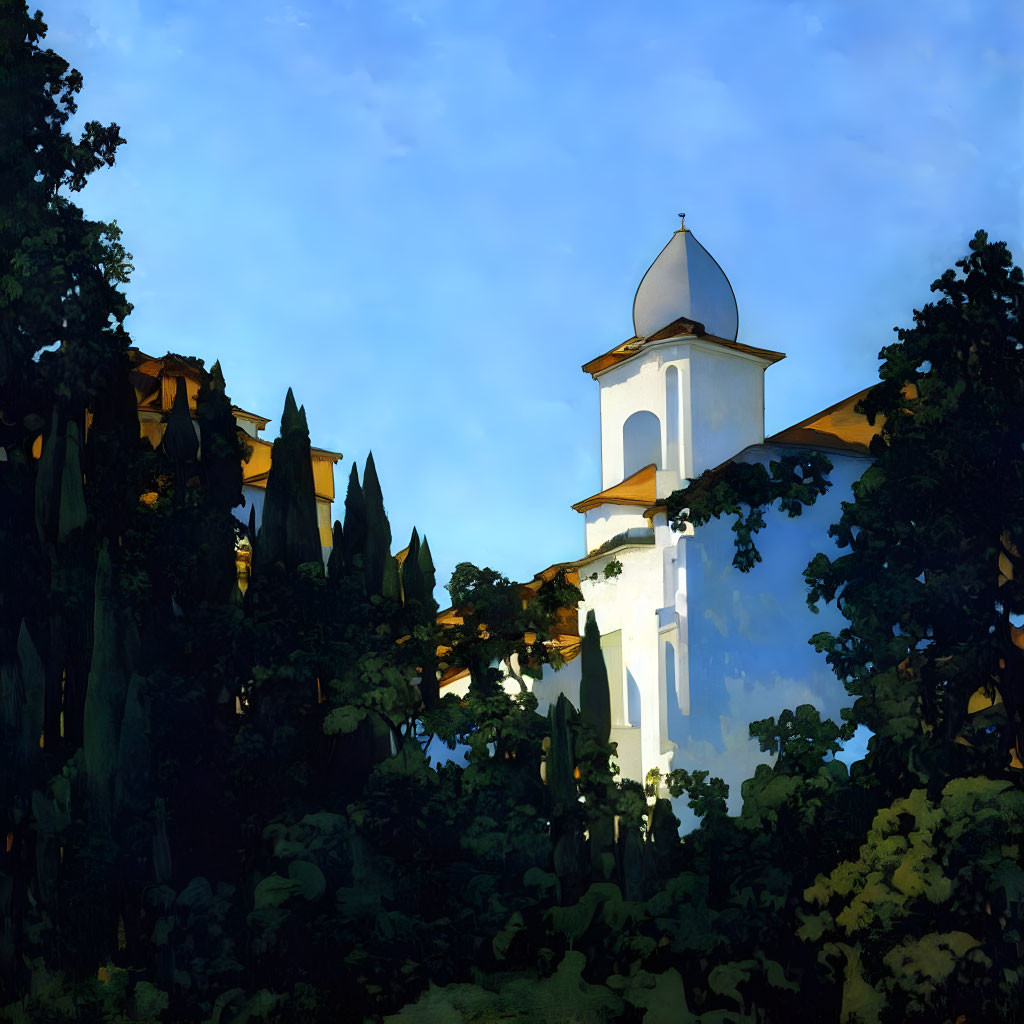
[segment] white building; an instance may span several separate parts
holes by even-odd
[[[708,769],[731,785],[730,811],[739,811],[740,785],[766,757],[749,737],[748,723],[809,702],[836,721],[849,699],[823,658],[807,644],[812,633],[839,628],[842,620],[831,605],[816,615],[807,609],[802,571],[817,551],[835,551],[826,531],[867,465],[871,427],[852,411],[859,394],[768,439],[764,436],[764,372],[785,356],[738,341],[738,308],[726,274],[686,227],[681,225],[641,280],[633,305],[634,336],[582,366],[600,386],[601,491],[573,506],[585,517],[585,557],[567,564],[578,571],[585,602],[579,608],[580,631],[589,610],[595,611],[611,685],[613,730],[622,776],[642,780],[650,769]],[[732,520],[727,516],[684,536],[669,527],[664,500],[686,481],[731,459],[766,463],[784,453],[809,448],[825,452],[834,464],[829,492],[797,519],[771,509],[756,542],[764,560],[746,575],[734,568]],[[534,685],[543,710],[563,691],[578,705],[578,658]],[[618,575],[605,576],[604,568],[615,561],[622,567]]]
[[[633,305],[634,337],[584,365],[600,387],[602,491],[573,506],[585,516],[586,556],[577,563],[584,597],[579,622],[593,608],[600,630],[612,688],[613,731],[623,776],[642,779],[649,769],[706,768],[730,782],[733,808],[738,810],[739,786],[763,757],[748,731],[749,722],[810,702],[835,720],[847,700],[844,689],[807,640],[813,633],[840,625],[834,608],[815,616],[806,606],[802,570],[817,551],[833,547],[826,530],[865,467],[871,428],[851,411],[858,396],[766,441],[764,434],[764,372],[784,355],[738,342],[738,308],[727,276],[691,232],[681,225],[641,280]],[[731,459],[767,463],[785,451],[810,447],[826,452],[833,461],[832,490],[796,520],[774,510],[757,540],[764,561],[746,575],[734,569],[732,520],[727,516],[685,536],[669,528],[664,502],[684,482]],[[620,575],[606,578],[603,570],[613,559],[622,565]]]

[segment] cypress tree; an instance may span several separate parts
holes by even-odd
[[[64,460],[65,439],[61,427],[57,406],[54,405],[49,432],[45,436],[41,457],[38,463],[35,485],[35,512],[36,524],[41,544],[45,547],[56,542],[60,505],[60,481]]]
[[[587,615],[581,650],[580,718],[589,726],[602,749],[608,744],[611,724],[610,695],[607,671],[600,645],[600,636],[594,611],[590,610]],[[614,862],[614,819],[602,788],[612,782],[607,754],[595,752],[587,760],[584,772],[587,823],[593,876],[600,879],[607,876]]]
[[[242,488],[241,448],[236,424],[219,362],[215,362],[206,381],[200,389],[197,398],[197,418],[200,430],[201,453],[200,474],[207,502],[214,509],[228,511],[244,503]]]
[[[117,605],[115,574],[108,546],[105,542],[99,554],[96,571],[94,607],[94,640],[85,703],[83,752],[90,800],[90,820],[94,828],[108,829],[112,822],[116,764],[120,730],[123,718],[128,687],[123,655],[121,619]]]
[[[372,454],[371,452],[367,458],[363,476],[363,492],[366,514],[366,535],[363,564],[364,576],[368,596],[382,593],[386,562],[391,550],[391,532],[384,506],[382,494]]]
[[[344,572],[344,535],[341,521],[335,520],[332,531],[332,546],[327,565],[328,578],[336,582],[340,579]]]
[[[362,572],[367,527],[365,503],[362,488],[359,481],[357,468],[354,464],[351,469],[345,503],[345,516],[343,532],[343,558],[345,569],[350,573]]]
[[[428,602],[436,609],[437,605],[433,595],[436,585],[436,572],[426,535],[424,535],[420,549],[418,561],[420,569],[424,582],[424,587]]]
[[[19,761],[24,765],[30,765],[39,758],[39,741],[44,727],[45,691],[44,665],[23,619],[17,642],[17,661],[6,666],[15,676],[6,687],[2,704],[12,740],[15,736],[20,742],[12,742],[11,751],[15,761]]]
[[[81,464],[81,448],[78,424],[70,421],[67,425],[66,436],[64,466],[61,477],[60,506],[58,521],[58,542],[65,542],[72,533],[85,525],[87,517],[87,513]]]
[[[56,573],[60,572],[56,546],[61,503],[61,479],[65,458],[66,442],[56,404],[52,412],[50,428],[45,438],[35,480],[35,513],[36,529],[42,550],[49,560],[49,579],[52,587]],[[80,604],[63,600],[50,602],[50,628],[44,653],[46,667],[45,734],[55,740],[60,736],[60,716],[62,701],[62,682],[65,677],[66,619],[69,613],[81,619],[87,616],[88,595],[84,594],[85,600]],[[66,557],[68,553],[66,544],[61,553]]]
[[[397,558],[389,554],[386,561],[382,582],[382,595],[396,603],[401,603],[403,599],[401,574]]]
[[[426,598],[425,583],[419,561],[421,550],[418,533],[414,526],[411,536],[405,560],[402,566],[402,580],[405,604],[423,606]]]
[[[201,446],[199,463],[203,515],[196,541],[199,547],[197,565],[199,590],[207,599],[227,600],[233,593],[237,580],[237,571],[235,563],[236,521],[230,510],[243,503],[241,458],[243,453],[219,363],[215,363],[207,380],[200,389],[197,401],[197,421],[199,425]]]
[[[163,440],[164,450],[173,462],[175,474],[174,503],[177,507],[183,504],[187,465],[195,459],[199,449],[199,441],[196,435],[189,409],[187,395],[187,388],[184,378],[177,377],[175,396],[166,424]]]
[[[572,726],[578,714],[565,695],[561,694],[549,711],[550,743],[546,764],[546,780],[550,796],[551,839],[553,848],[553,866],[560,883],[562,904],[569,904],[576,895],[583,876],[583,848],[580,807],[575,776],[575,759]]]
[[[281,420],[280,437],[273,443],[271,468],[268,479],[261,526],[255,547],[254,557],[257,567],[279,563],[287,570],[293,570],[303,563],[322,563],[308,428],[304,410],[297,408],[293,394],[289,388]]]
[[[153,458],[151,445],[141,438],[136,393],[131,381],[129,361],[126,355],[117,360],[104,387],[91,402],[92,417],[83,454],[83,467],[90,511],[96,522],[98,535],[113,539],[123,536],[138,505],[139,495],[148,489],[145,473]]]
[[[587,614],[581,649],[581,659],[580,712],[582,720],[592,728],[598,741],[603,744],[608,743],[611,726],[610,696],[607,670],[600,644],[600,636],[594,611],[590,610]]]
[[[426,621],[433,622],[438,605],[433,596],[435,581],[435,571],[425,535],[421,543],[418,543],[415,572],[410,569],[410,561],[413,555],[411,541],[410,550],[403,568],[415,581],[414,586],[419,590],[420,614]],[[437,638],[431,634],[424,642],[422,646],[420,673],[420,694],[425,706],[432,708],[439,698]],[[417,531],[413,529],[413,537],[418,541]]]
[[[293,458],[297,478],[295,486],[291,493],[292,503],[287,525],[287,542],[289,557],[297,565],[308,562],[322,565],[322,547],[320,539],[308,426],[305,410],[303,405],[299,409],[294,431],[295,451]]]

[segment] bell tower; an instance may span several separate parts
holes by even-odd
[[[641,280],[633,302],[634,336],[582,367],[599,382],[601,399],[601,460],[603,489],[614,487],[648,465],[656,466],[658,498],[664,497],[682,483],[750,445],[763,442],[763,371],[783,355],[738,343],[738,312],[732,286],[719,265],[682,222]]]

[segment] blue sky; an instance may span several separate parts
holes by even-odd
[[[116,121],[127,141],[115,168],[98,173],[79,199],[91,217],[118,220],[136,263],[128,325],[136,345],[153,354],[176,351],[221,361],[235,403],[277,418],[289,385],[307,411],[314,443],[345,453],[335,477],[342,497],[350,464],[373,450],[398,547],[414,524],[428,534],[443,584],[457,561],[469,560],[518,578],[583,553],[583,522],[568,506],[599,488],[597,387],[579,365],[632,334],[631,299],[644,272],[677,225],[677,211],[730,276],[740,308],[740,341],[789,354],[766,374],[766,428],[772,433],[868,385],[876,376],[877,352],[928,298],[930,284],[982,226],[1024,260],[1024,7],[981,0],[668,3],[431,0],[340,2],[53,0],[43,8],[51,45],[85,75],[79,118]]]

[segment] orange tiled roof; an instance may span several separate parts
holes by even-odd
[[[650,464],[628,477],[620,483],[591,496],[573,505],[574,510],[583,513],[604,504],[630,505],[648,507],[655,504],[657,500],[656,487],[656,476],[657,468],[655,464]]]
[[[581,369],[596,378],[599,373],[629,358],[646,344],[671,338],[688,336],[732,350],[755,356],[774,363],[786,357],[784,353],[759,348],[705,334],[703,325],[685,318],[679,318],[647,338],[633,337],[619,344],[607,352],[584,364]]]
[[[869,387],[766,439],[766,443],[798,444],[810,447],[828,448],[866,453],[871,439],[879,430],[883,422],[880,416],[873,427],[869,424],[866,417],[854,411],[855,407],[870,391]]]

